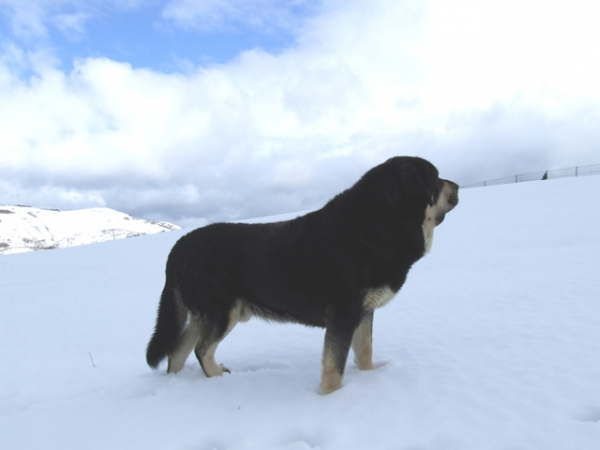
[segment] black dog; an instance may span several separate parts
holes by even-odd
[[[154,368],[168,355],[168,372],[177,373],[193,349],[207,377],[221,375],[227,369],[215,362],[214,356],[217,346],[239,321],[245,321],[253,316],[326,328],[322,364],[321,390],[326,394],[340,388],[349,349],[353,348],[358,368],[365,370],[372,369],[372,331],[373,311],[390,301],[402,286],[412,265],[429,251],[433,237],[433,230],[458,203],[458,186],[453,182],[440,179],[436,168],[426,160],[410,157],[394,157],[367,172],[354,186],[335,197],[319,210],[288,221],[262,224],[217,223],[193,231],[181,238],[174,246],[167,261],[165,286],[161,296],[156,327],[147,349],[147,363]]]

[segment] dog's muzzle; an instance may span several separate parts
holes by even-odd
[[[440,200],[443,202],[440,206],[435,222],[437,226],[442,223],[445,217],[445,214],[452,210],[459,203],[458,192],[459,186],[455,183],[451,181],[447,180],[443,180],[444,184],[442,191]]]

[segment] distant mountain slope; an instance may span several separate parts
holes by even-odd
[[[46,249],[61,248],[119,239],[180,229],[180,227],[169,223],[136,218],[108,208],[94,208],[70,211],[63,211],[22,206],[0,206],[0,254],[16,253]]]

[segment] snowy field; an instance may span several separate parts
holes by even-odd
[[[319,395],[320,363],[324,331],[295,325],[273,325],[255,320],[237,326],[220,347],[216,357],[233,372],[207,380],[192,357],[179,375],[166,375],[164,365],[155,373],[145,365],[145,347],[153,328],[167,254],[182,231],[52,251],[0,256],[0,449],[59,449],[306,450],[310,449],[497,450],[600,450],[600,176],[462,190],[460,203],[437,230],[431,254],[415,265],[397,299],[375,313],[374,352],[377,371],[361,372],[349,361],[342,389],[328,396]]]

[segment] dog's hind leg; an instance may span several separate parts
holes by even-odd
[[[337,316],[332,315],[331,321],[327,325],[325,335],[325,340],[322,363],[321,388],[323,394],[328,394],[340,388],[342,383],[346,363],[353,337],[355,328],[358,324],[360,317],[345,311]]]
[[[231,331],[239,321],[242,309],[242,304],[239,300],[230,311],[227,317],[219,318],[206,318],[202,329],[201,336],[195,347],[195,354],[203,370],[207,377],[219,376],[226,372],[230,371],[221,364],[217,364],[215,360],[215,353],[219,344]]]
[[[187,326],[179,337],[176,347],[168,356],[168,373],[177,373],[182,369],[188,357],[200,339],[201,335],[201,328],[198,318],[191,315],[190,314]]]
[[[352,340],[352,347],[355,357],[354,361],[358,366],[360,370],[373,370],[375,367],[372,361],[372,338],[373,312],[372,310],[364,310],[361,322],[354,332]]]

